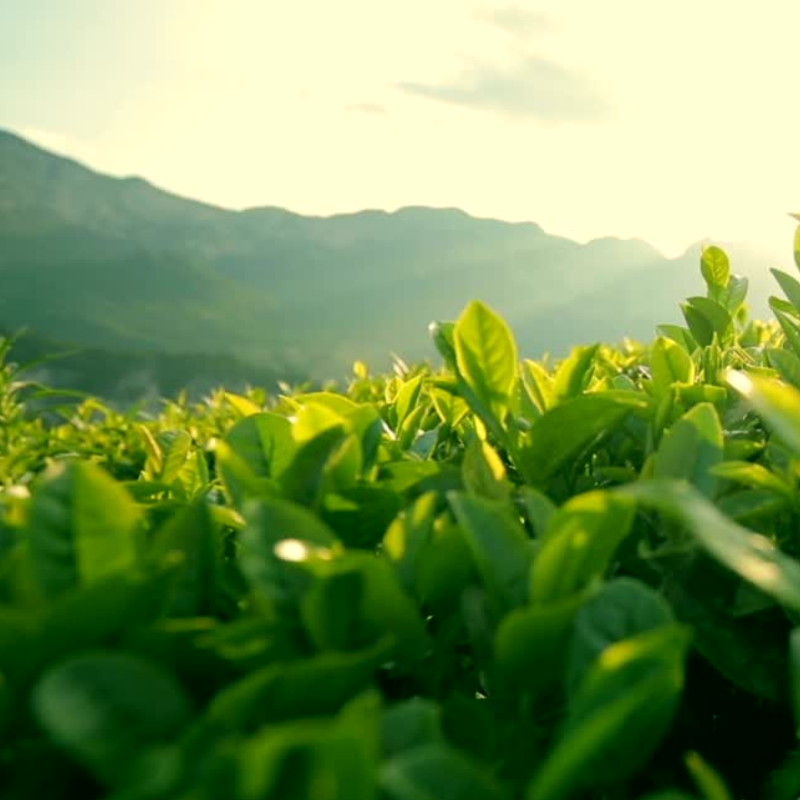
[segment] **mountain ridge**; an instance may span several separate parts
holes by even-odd
[[[433,206],[421,204],[404,205],[391,210],[373,207],[352,211],[327,214],[307,214],[271,204],[250,206],[237,209],[214,203],[198,200],[165,188],[138,174],[132,174],[116,176],[96,169],[84,162],[71,156],[59,154],[44,148],[29,139],[0,126],[0,148],[4,137],[18,147],[24,147],[48,158],[67,163],[98,178],[136,186],[207,211],[236,215],[254,216],[262,213],[275,214],[299,219],[319,221],[340,221],[357,218],[364,219],[374,215],[388,218],[415,214],[420,212],[459,217],[471,222],[496,223],[512,227],[545,232],[540,224],[532,220],[508,221],[495,216],[477,215],[455,206]],[[600,236],[581,243],[568,237],[550,233],[546,234],[551,237],[586,245],[591,245],[603,241],[639,243],[657,251],[660,255],[664,255],[656,246],[639,237]]]
[[[127,350],[220,353],[279,369],[286,367],[323,378],[341,376],[357,358],[383,368],[394,351],[407,360],[436,356],[426,336],[430,320],[454,318],[470,299],[478,298],[497,308],[519,332],[521,352],[534,357],[545,351],[562,354],[572,345],[594,340],[650,336],[653,320],[679,322],[679,300],[703,290],[698,268],[699,246],[695,242],[681,257],[669,258],[643,239],[603,236],[582,243],[548,233],[536,222],[513,222],[474,216],[456,207],[405,206],[393,211],[374,209],[312,217],[271,205],[235,210],[181,197],[136,176],[112,177],[0,129],[0,322],[12,326],[28,325],[49,339]],[[766,262],[732,251],[734,269],[751,277],[757,309],[765,308],[766,293],[772,289]]]

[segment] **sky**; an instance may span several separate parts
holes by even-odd
[[[540,223],[547,231],[582,241],[601,236],[638,237],[675,256],[697,240],[748,241],[770,253],[789,253],[794,225],[787,213],[800,210],[800,104],[798,100],[800,1],[762,0],[758,4],[723,0],[571,0],[500,2],[474,0],[0,0],[0,126],[112,175],[139,175],[170,191],[233,209],[272,204],[311,215],[410,205],[455,206],[477,216]]]

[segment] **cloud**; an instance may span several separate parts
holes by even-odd
[[[386,107],[379,103],[372,102],[366,101],[368,102],[360,102],[348,105],[345,110],[352,112],[372,114],[383,114],[387,113]]]
[[[434,100],[479,110],[486,110],[514,117],[526,117],[551,122],[580,122],[597,120],[607,116],[610,110],[604,97],[588,78],[556,62],[537,56],[526,56],[507,68],[480,64],[463,71],[451,80],[439,83],[400,82],[395,86],[406,93]]]
[[[524,8],[517,5],[507,5],[480,15],[491,24],[512,35],[527,39],[532,36],[552,30],[554,26],[550,17],[542,12]]]

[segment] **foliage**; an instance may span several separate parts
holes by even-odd
[[[707,291],[682,306],[687,326],[662,325],[653,343],[578,347],[560,363],[521,361],[510,327],[484,303],[472,302],[456,321],[430,328],[444,366],[397,364],[393,375],[372,375],[361,361],[341,391],[215,392],[196,404],[180,397],[153,415],[112,410],[96,400],[63,401],[41,416],[28,410],[38,391],[9,360],[0,373],[0,794],[7,798],[406,800],[626,800],[630,798],[795,798],[799,791],[800,672],[800,296],[788,274],[778,278],[788,300],[772,299],[778,323],[750,322],[744,302],[746,287],[719,248],[708,248],[700,264]]]

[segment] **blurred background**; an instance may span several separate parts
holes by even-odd
[[[125,403],[187,389],[196,396],[222,383],[230,387],[343,378],[358,358],[375,370],[388,367],[394,354],[408,361],[435,357],[426,332],[430,320],[454,318],[469,299],[483,299],[510,320],[523,356],[561,355],[574,343],[652,336],[654,322],[679,322],[679,300],[703,291],[697,263],[705,241],[722,245],[730,255],[733,271],[750,278],[751,309],[764,316],[774,267],[790,268],[800,162],[795,155],[800,129],[793,84],[800,68],[800,5],[784,0],[747,4],[673,2],[667,6],[630,0],[537,2],[296,0],[292,4],[257,0],[5,0],[0,15],[0,332],[28,331],[14,350],[21,361],[61,352],[36,370],[36,377]]]

